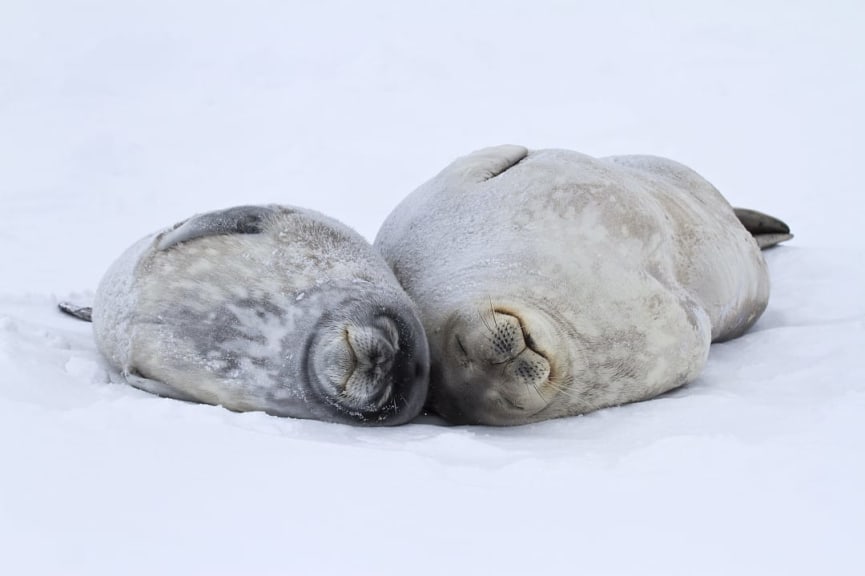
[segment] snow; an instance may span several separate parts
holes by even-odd
[[[0,263],[0,574],[431,574],[450,573],[731,574],[862,574],[865,533],[865,368],[865,243],[862,239],[861,161],[865,143],[865,9],[860,2],[506,2],[323,1],[307,7],[271,0],[212,2],[10,0],[0,6]],[[657,400],[519,428],[449,427],[430,420],[395,428],[367,429],[249,414],[161,399],[109,381],[87,325],[57,314],[57,300],[88,301],[107,266],[134,240],[195,213],[240,204],[277,202],[305,206],[338,218],[371,239],[395,203],[458,155],[504,141],[536,148],[566,147],[598,156],[639,152],[667,156],[691,166],[715,184],[733,203],[779,215],[794,228],[795,241],[767,253],[774,288],[769,309],[749,335],[713,347],[705,373],[693,384]]]

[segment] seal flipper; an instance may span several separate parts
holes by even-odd
[[[441,176],[457,178],[466,183],[479,183],[494,178],[516,165],[528,155],[528,151],[525,147],[514,145],[500,145],[479,150],[457,159],[441,172]]]
[[[58,309],[62,312],[83,321],[92,322],[92,307],[79,306],[68,302],[60,302],[58,305]]]
[[[762,249],[768,248],[793,238],[788,225],[779,219],[758,211],[741,208],[734,208],[735,215],[746,229],[753,235],[759,247]]]
[[[178,244],[199,238],[218,235],[247,234],[257,234],[262,232],[266,220],[277,211],[277,207],[257,206],[240,206],[219,211],[193,216],[175,228],[164,233],[156,246],[158,250],[166,250]]]

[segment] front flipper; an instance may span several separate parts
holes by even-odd
[[[240,206],[194,216],[184,222],[178,227],[163,234],[157,246],[157,250],[166,250],[180,243],[209,236],[240,234],[256,234],[261,233],[268,218],[279,210],[274,206]]]
[[[528,150],[522,146],[510,145],[500,145],[479,150],[457,159],[441,172],[441,176],[458,179],[466,184],[483,182],[499,175],[516,165],[528,155]]]
[[[58,305],[59,311],[83,321],[92,322],[92,307],[79,306],[68,302],[60,302]]]
[[[758,211],[740,208],[734,208],[735,214],[742,224],[754,237],[759,247],[762,249],[768,248],[793,238],[788,225],[779,219]]]

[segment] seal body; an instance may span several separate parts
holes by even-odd
[[[404,200],[387,219],[374,242],[420,310],[429,341],[432,362],[429,408],[458,423],[518,424],[583,413],[608,406],[650,398],[694,379],[706,362],[710,343],[738,336],[756,321],[768,303],[769,287],[767,268],[757,244],[719,192],[691,169],[667,159],[639,155],[598,159],[567,150],[528,151],[519,146],[498,146],[459,159]]]
[[[360,424],[399,424],[411,419],[421,411],[427,391],[429,363],[427,342],[415,308],[382,259],[363,238],[345,226],[316,212],[283,206],[245,206],[196,216],[135,243],[107,272],[96,293],[92,313],[97,347],[128,384],[160,395],[190,401],[221,405],[236,411],[260,410],[276,415]]]

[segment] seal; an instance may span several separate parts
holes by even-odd
[[[709,182],[687,167],[667,159],[645,156],[592,157],[568,150],[529,150],[507,145],[481,150],[459,159],[407,197],[386,219],[374,242],[420,310],[432,357],[428,408],[454,423],[513,425],[590,412],[600,408],[651,398],[693,380],[704,366],[711,343],[739,336],[756,321],[767,305],[769,293],[767,266],[759,250],[792,237],[785,223],[756,211],[735,211]]]
[[[84,319],[91,315],[98,348],[115,371],[132,386],[165,397],[223,406],[234,411],[262,411],[276,415],[357,424],[393,425],[408,422],[422,410],[427,391],[429,368],[428,346],[416,309],[381,257],[360,235],[338,222],[313,211],[283,206],[244,206],[198,215],[135,243],[110,268],[99,285],[91,311],[63,304],[60,309]]]

